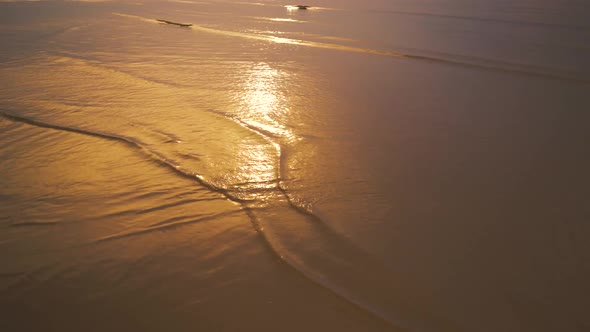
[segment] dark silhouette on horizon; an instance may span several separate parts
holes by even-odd
[[[193,25],[189,23],[182,23],[174,22],[166,20],[161,19],[157,19],[157,21],[168,24],[175,25],[182,27],[189,27]]]

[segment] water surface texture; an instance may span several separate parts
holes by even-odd
[[[590,285],[590,153],[590,11],[585,1],[399,0],[312,1],[305,10],[283,1],[16,1],[0,2],[0,318],[9,331],[483,331],[589,331]]]

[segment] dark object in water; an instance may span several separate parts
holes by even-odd
[[[300,9],[306,10],[307,9],[311,7],[312,6],[304,5],[296,5],[297,8]]]
[[[157,21],[168,24],[175,25],[183,27],[189,27],[193,25],[191,24],[179,23],[166,20],[158,19],[157,20]]]

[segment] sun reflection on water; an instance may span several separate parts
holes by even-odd
[[[283,124],[291,112],[289,105],[289,101],[283,89],[288,75],[283,71],[273,68],[266,63],[258,63],[246,71],[242,89],[238,91],[240,104],[240,118],[249,126],[260,134],[269,138],[281,139],[290,141],[296,139],[295,134]]]
[[[250,179],[250,183],[241,185],[242,189],[248,190],[250,197],[254,198],[259,201],[265,201],[269,196],[276,195],[277,191],[273,192],[272,188],[276,189],[281,177],[281,157],[282,153],[281,146],[298,139],[286,124],[292,111],[286,90],[288,75],[285,71],[275,68],[264,62],[246,65],[239,76],[240,78],[235,97],[238,105],[238,110],[235,118],[239,123],[264,139],[264,146],[254,147],[241,151],[242,159],[246,161],[241,169],[246,178]]]

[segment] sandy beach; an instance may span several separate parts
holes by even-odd
[[[390,331],[442,332],[585,331],[590,328],[586,310],[590,305],[589,189],[590,75],[590,14],[583,1],[408,1],[314,1],[305,9],[280,1],[0,1],[0,320],[7,331]]]

